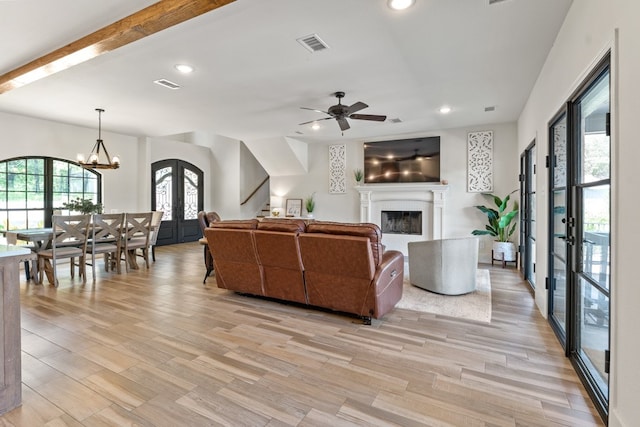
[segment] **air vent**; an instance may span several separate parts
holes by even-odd
[[[486,112],[490,112],[495,111],[496,106],[487,106],[489,107],[485,107],[484,110]]]
[[[330,47],[316,34],[312,34],[307,36],[296,39],[299,43],[312,53],[324,50]]]
[[[508,0],[489,0],[489,5],[493,5],[494,4],[504,2]]]
[[[158,79],[160,80],[155,80],[154,83],[165,87],[173,90],[181,88],[179,87],[181,86],[177,84],[166,79]]]
[[[387,120],[392,123],[400,123],[403,121],[399,118],[395,118]]]

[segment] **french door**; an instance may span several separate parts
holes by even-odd
[[[611,203],[610,156],[610,81],[609,58],[607,57],[596,69],[550,125],[550,190],[549,319],[579,375],[583,379],[596,406],[606,420],[608,414],[610,287],[610,231],[611,227],[610,208]]]
[[[152,209],[164,212],[157,240],[157,245],[165,245],[193,241],[200,239],[200,229],[197,219],[197,213],[203,209],[203,172],[195,166],[187,162],[176,159],[168,159],[152,163]]]
[[[520,239],[521,245],[520,249],[523,266],[523,275],[533,289],[535,287],[536,245],[536,148],[534,140],[521,156],[520,175]]]

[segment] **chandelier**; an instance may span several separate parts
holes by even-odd
[[[117,169],[120,165],[120,158],[117,156],[110,157],[108,152],[101,137],[101,115],[104,111],[104,109],[96,108],[99,116],[99,129],[98,137],[87,159],[83,154],[78,154],[78,163],[85,168],[94,169]],[[101,150],[106,158],[105,162],[100,162]]]

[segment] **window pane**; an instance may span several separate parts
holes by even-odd
[[[7,174],[5,173],[0,173],[0,190],[6,190],[7,188]]]
[[[590,371],[596,373],[595,380],[603,390],[608,391],[608,375],[605,371],[605,352],[609,347],[609,298],[596,288],[592,286],[585,280],[580,278],[580,289],[582,296],[580,307],[583,321],[580,330],[580,344],[582,357],[592,364],[592,369]]]
[[[30,210],[32,211],[28,211],[28,227],[26,228],[40,228],[44,227],[45,224],[44,219],[44,211],[42,210]]]
[[[65,177],[54,176],[53,179],[53,191],[56,192],[68,192],[69,190],[68,179],[69,178]]]
[[[68,164],[69,176],[74,177],[83,177],[84,173],[86,169],[80,166],[72,164]]]
[[[566,264],[555,257],[553,257],[553,269],[554,273],[553,286],[554,286],[553,293],[553,315],[561,326],[562,330],[566,330]]]
[[[29,174],[35,174],[44,175],[44,159],[39,158],[41,159],[27,159],[27,169]]]
[[[187,169],[184,169],[184,220],[197,219],[198,199],[198,178],[197,174]]]
[[[64,176],[64,177],[68,176],[68,169],[69,171],[68,163],[62,161],[54,160],[53,163],[53,175],[56,176]]]
[[[44,204],[45,194],[44,192],[27,192],[27,209],[40,209],[44,208]]]
[[[13,173],[25,173],[26,171],[26,160],[22,159],[18,159],[20,160],[12,160],[7,162],[8,172]]]
[[[5,191],[0,191],[0,209],[6,209],[7,207],[7,192]]]
[[[9,230],[14,229],[23,229],[27,228],[27,212],[23,210],[21,211],[8,211],[8,216]]]
[[[609,178],[610,161],[609,138],[606,134],[606,115],[609,111],[609,79],[607,73],[588,91],[584,94],[579,103],[579,110],[581,119],[580,128],[581,147],[580,182],[585,183],[599,181]]]
[[[566,186],[566,176],[567,154],[567,140],[566,117],[565,116],[555,124],[552,129],[552,134],[554,139],[553,144],[554,154],[553,187],[562,187]]]
[[[26,192],[8,192],[8,209],[22,209],[26,208]]]
[[[78,193],[82,193],[84,189],[83,188],[83,178],[81,177],[71,177],[73,178],[69,178],[69,191],[71,192]]]
[[[9,173],[7,177],[8,181],[7,180],[8,189],[14,191],[26,191],[26,175],[22,174]]]
[[[26,176],[27,182],[27,189],[25,189],[29,192],[40,192],[44,191],[44,176],[42,175],[28,175]]]
[[[155,175],[156,183],[155,193],[156,197],[156,210],[164,212],[163,220],[168,221],[173,220],[172,215],[172,181],[173,169],[170,167],[166,167],[156,171]]]
[[[605,185],[583,189],[583,210],[582,215],[583,221],[582,252],[582,266],[583,272],[591,277],[604,288],[609,289],[610,253],[610,241],[609,232],[610,228],[609,207],[610,203],[609,199],[610,189],[610,185]]]

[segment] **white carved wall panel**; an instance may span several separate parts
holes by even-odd
[[[493,191],[493,131],[480,131],[468,133],[468,192],[489,192]]]
[[[329,146],[329,193],[346,193],[346,145],[342,144],[343,145],[333,145]]]

